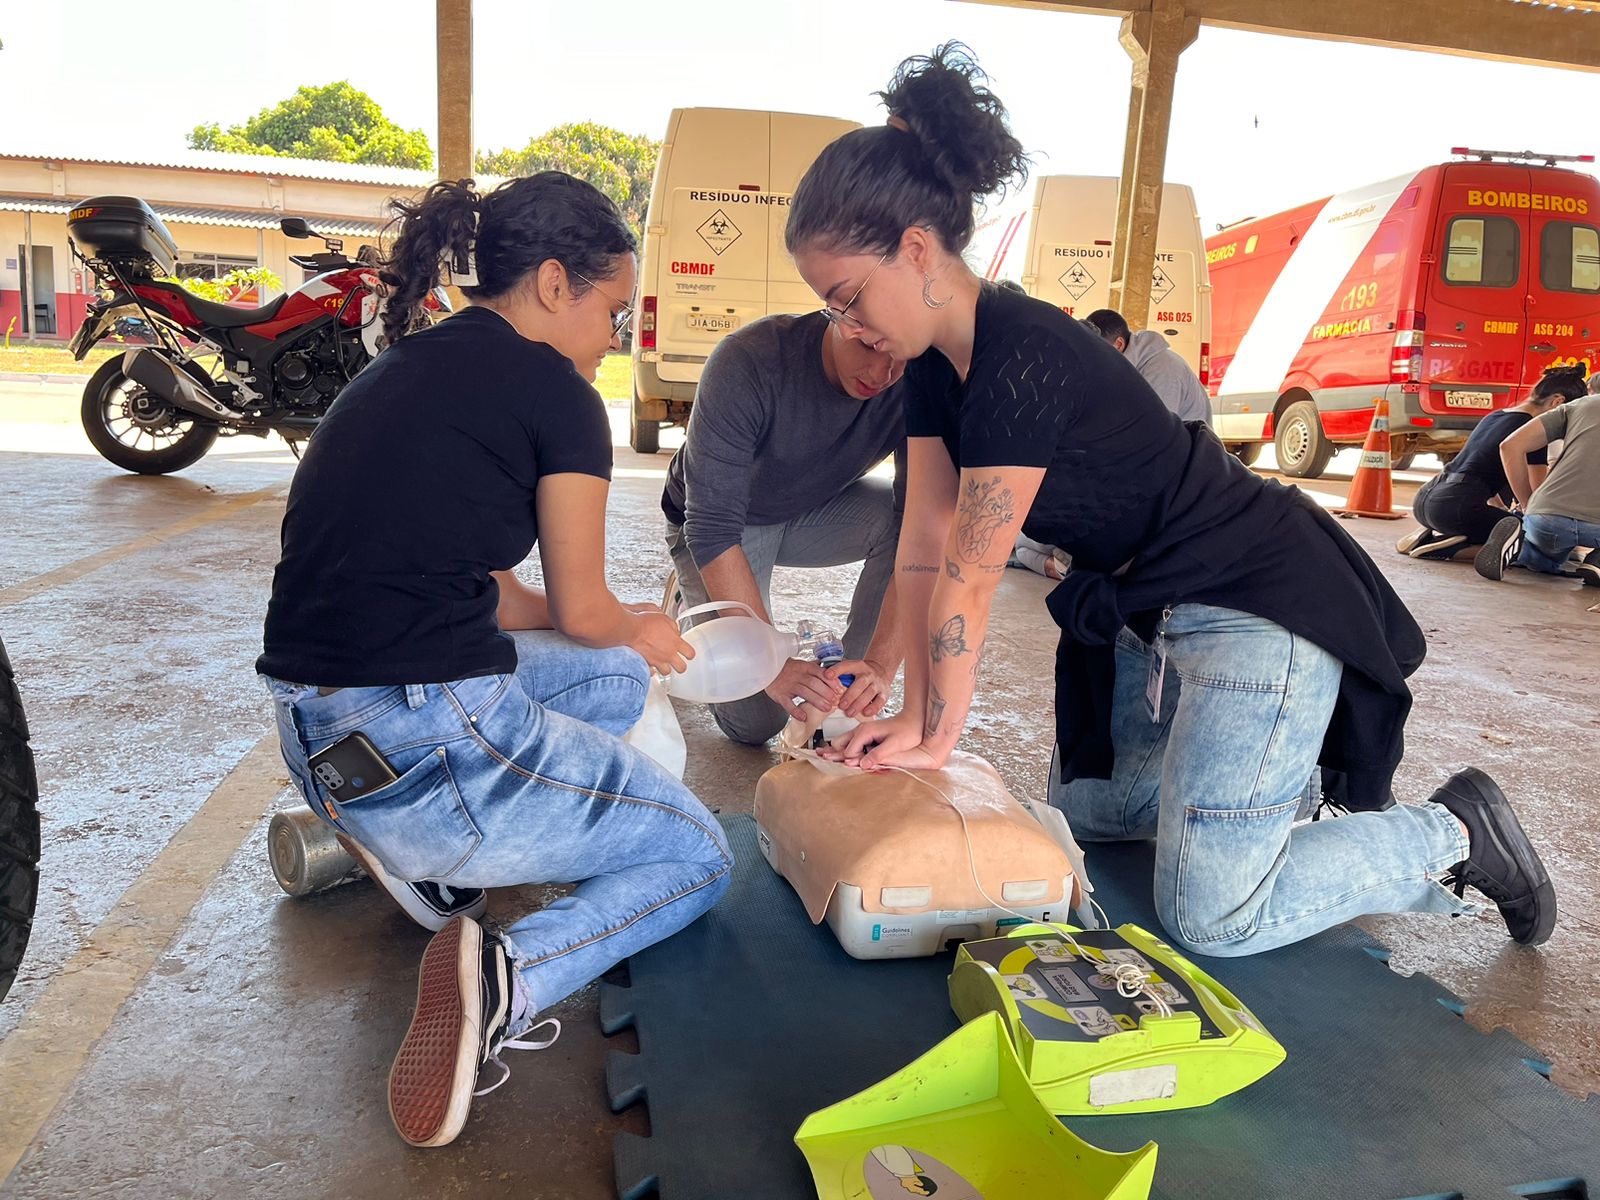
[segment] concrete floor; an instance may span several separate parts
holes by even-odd
[[[252,669],[293,459],[277,443],[239,442],[174,478],[129,477],[95,456],[75,427],[76,387],[0,380],[0,620],[33,725],[44,826],[43,886],[35,934],[16,986],[0,1011],[0,1194],[19,1197],[450,1196],[611,1197],[610,1133],[649,1130],[645,1113],[609,1114],[600,1082],[603,1051],[592,987],[559,1007],[567,1031],[552,1051],[513,1057],[511,1082],[476,1106],[462,1138],[442,1151],[412,1152],[391,1132],[383,1081],[412,1004],[415,968],[426,937],[365,881],[301,902],[278,891],[263,854],[266,814],[293,803]],[[1422,565],[1392,553],[1401,523],[1351,522],[1430,634],[1398,791],[1420,799],[1458,765],[1479,764],[1505,783],[1558,883],[1563,921],[1542,952],[1513,947],[1496,918],[1453,924],[1417,916],[1367,919],[1401,971],[1424,970],[1468,1002],[1468,1019],[1485,1030],[1504,1024],[1555,1064],[1555,1081],[1577,1095],[1599,1090],[1600,823],[1592,804],[1597,757],[1596,591],[1519,572],[1501,586],[1482,581],[1465,565]],[[991,759],[1016,791],[1038,796],[1048,762],[1054,630],[1041,607],[1048,581],[1012,570],[1000,586],[984,680],[965,745]],[[643,459],[619,445],[609,531],[613,586],[626,599],[657,599],[663,567],[656,503],[667,455]],[[770,754],[724,743],[699,710],[683,706],[691,785],[712,807],[745,812]],[[823,572],[779,572],[774,603],[779,621],[842,615],[853,579]],[[541,901],[533,889],[493,894],[490,911],[508,916]],[[1330,505],[1346,491],[1348,470],[1312,487]],[[1425,475],[1400,480],[1403,502]]]

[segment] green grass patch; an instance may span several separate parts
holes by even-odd
[[[91,375],[109,358],[125,351],[127,347],[119,343],[107,343],[91,351],[82,362],[75,361],[67,349],[58,347],[13,344],[9,347],[0,346],[0,372],[7,373],[34,374]]]
[[[599,369],[595,385],[602,397],[613,407],[625,407],[632,399],[632,385],[631,357],[627,352],[609,353]]]

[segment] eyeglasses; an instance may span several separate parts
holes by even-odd
[[[633,316],[634,308],[633,303],[620,301],[578,272],[572,271],[572,275],[585,283],[613,304],[619,306],[619,310],[612,317],[612,336],[620,336]]]
[[[878,269],[894,254],[893,250],[883,256],[868,274],[861,285],[842,308],[825,305],[820,311],[829,322],[845,328],[856,330],[865,328],[865,324],[849,311],[857,301]]]

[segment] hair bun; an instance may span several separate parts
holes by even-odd
[[[1005,104],[986,86],[987,77],[966,45],[956,40],[937,47],[930,55],[903,59],[886,89],[877,94],[889,111],[891,126],[906,128],[917,140],[931,170],[951,187],[979,198],[1002,190],[1013,178],[1019,182],[1027,177],[1028,157],[1007,124]]]

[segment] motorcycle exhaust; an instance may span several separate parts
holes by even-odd
[[[146,348],[128,350],[123,356],[122,371],[127,378],[168,401],[178,408],[194,414],[237,422],[239,415],[202,389],[194,379],[163,356]]]

